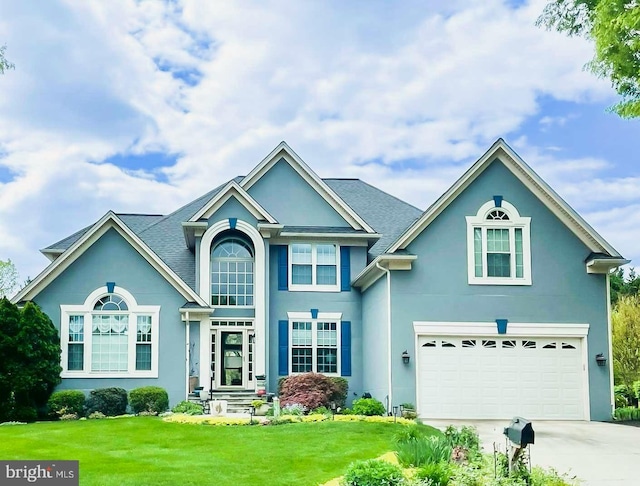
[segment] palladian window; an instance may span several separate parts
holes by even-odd
[[[254,306],[254,256],[251,246],[240,238],[231,237],[225,239],[214,245],[211,255],[211,304],[217,306]]]

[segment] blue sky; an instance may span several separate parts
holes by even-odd
[[[358,177],[424,209],[443,192],[499,137],[504,138],[543,178],[625,256],[640,262],[640,194],[639,143],[640,121],[625,121],[605,111],[617,99],[608,82],[583,70],[593,53],[589,41],[549,32],[534,25],[545,1],[344,1],[308,2],[280,1],[72,1],[0,0],[0,39],[16,69],[0,77],[0,259],[13,259],[23,279],[37,275],[48,263],[38,250],[93,222],[110,209],[118,212],[167,213],[234,176],[246,174],[283,139],[323,177]]]

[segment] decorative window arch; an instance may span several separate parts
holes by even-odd
[[[467,230],[468,279],[469,284],[501,285],[531,285],[530,217],[521,217],[515,206],[497,196],[481,206],[475,216],[466,216]]]
[[[158,377],[158,339],[160,306],[140,306],[131,293],[119,286],[109,290],[106,286],[97,289],[89,295],[83,305],[61,305],[61,315],[62,377],[90,377],[94,378],[135,377]]]
[[[218,306],[254,306],[254,258],[252,246],[242,238],[235,236],[227,236],[212,245],[211,256],[211,305]]]

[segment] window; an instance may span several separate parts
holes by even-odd
[[[340,314],[318,314],[317,319],[312,319],[310,314],[300,313],[289,313],[290,339],[290,368],[292,373],[300,373],[313,372],[327,374],[339,374],[339,344]]]
[[[289,245],[289,260],[289,290],[340,291],[338,276],[339,260],[338,245],[323,243],[296,243]]]
[[[61,306],[62,364],[64,377],[157,377],[158,331],[159,306],[138,306],[132,295],[124,289],[115,288],[110,294],[105,287],[94,291],[81,306]]]
[[[254,263],[252,250],[248,243],[238,238],[228,238],[215,245],[211,254],[211,304],[218,306],[254,306]]]
[[[530,218],[520,216],[516,208],[506,201],[500,199],[500,207],[496,206],[496,202],[492,200],[483,205],[475,216],[467,217],[468,275],[469,284],[520,285],[531,285],[530,225]]]

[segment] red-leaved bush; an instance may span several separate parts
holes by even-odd
[[[299,404],[303,406],[309,411],[322,406],[329,407],[332,401],[336,401],[341,391],[336,385],[332,379],[321,374],[315,373],[304,373],[306,374],[293,375],[286,378],[282,381],[280,389],[280,399],[283,406],[295,404]]]

